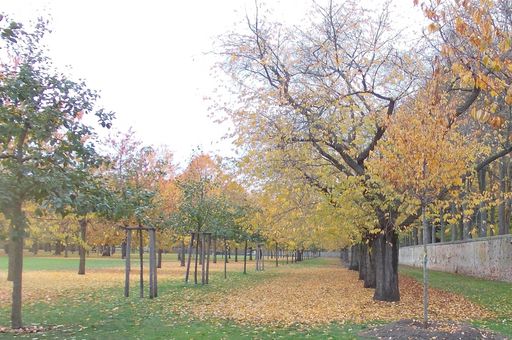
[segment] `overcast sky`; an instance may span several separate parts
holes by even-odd
[[[12,19],[26,22],[39,16],[51,17],[52,34],[48,39],[50,54],[59,68],[70,65],[73,77],[85,79],[90,88],[101,91],[101,105],[117,114],[116,127],[122,131],[132,127],[145,144],[167,145],[174,151],[176,161],[184,165],[194,149],[198,147],[209,152],[230,155],[230,145],[228,141],[221,141],[221,137],[226,134],[226,126],[220,126],[208,118],[208,103],[202,99],[211,95],[216,85],[210,71],[215,59],[206,53],[212,50],[215,36],[234,28],[236,23],[243,19],[246,11],[253,11],[255,0],[112,1],[102,0],[73,1],[69,0],[0,0],[0,10],[10,15]],[[277,18],[295,23],[300,21],[311,4],[310,0],[266,1]],[[412,0],[397,0],[398,5],[407,8],[412,7]]]

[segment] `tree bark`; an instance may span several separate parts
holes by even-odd
[[[62,244],[60,240],[59,239],[56,243],[56,245],[54,255],[59,256],[62,254]]]
[[[127,244],[125,239],[121,244],[121,253],[122,259],[125,259],[126,258],[127,248]]]
[[[196,239],[195,251],[195,255],[194,274],[194,282],[197,286],[198,281],[197,274],[198,266],[199,248],[199,241],[200,243],[199,236],[199,232],[197,232]]]
[[[111,255],[111,247],[108,245],[104,245],[102,250],[102,256],[105,257],[110,257]]]
[[[37,255],[38,254],[39,246],[37,241],[34,241],[33,245],[32,246],[32,251],[33,255]]]
[[[440,209],[440,241],[441,243],[445,242],[445,238],[446,224],[444,217],[444,209]]]
[[[210,260],[211,242],[211,233],[208,233],[207,245],[206,264],[206,284],[210,283],[209,282],[209,266]]]
[[[436,223],[435,225],[434,221],[430,221],[429,226],[430,224],[431,236],[431,243],[434,244],[436,243]]]
[[[496,210],[494,205],[493,205],[490,210],[490,216],[488,226],[488,232],[490,236],[494,236],[495,234],[495,218]],[[492,229],[491,227],[492,225]]]
[[[10,240],[6,243],[5,248],[5,252],[7,253],[8,257],[8,268],[7,281],[8,281],[12,282],[14,277],[14,254],[12,250],[13,248],[14,250],[14,245],[12,240]]]
[[[138,229],[139,235],[139,250],[140,270],[140,276],[139,274],[140,280],[140,297],[143,298],[144,296],[144,291],[143,272],[143,256],[144,252],[143,245],[143,239],[142,230]]]
[[[126,253],[125,260],[125,285],[124,289],[125,297],[129,296],[130,275],[131,267],[131,255],[130,257],[131,252],[130,247],[131,249],[131,241],[132,231],[130,230],[126,230],[125,252]]]
[[[193,245],[194,241],[195,233],[191,233],[191,237],[188,250],[187,268],[186,269],[185,282],[188,283],[190,271],[190,267],[192,254]]]
[[[376,284],[374,299],[380,301],[399,301],[400,299],[398,280],[398,234],[393,230],[388,230],[382,228],[383,232],[377,236],[374,242],[374,246],[373,253],[375,254]]]
[[[482,201],[479,205],[479,217],[480,215],[478,228],[479,230],[479,237],[483,237],[487,236],[487,212],[486,203]],[[486,168],[482,168],[478,173],[478,178],[480,195],[484,193],[486,189]]]
[[[202,264],[201,271],[201,284],[203,285],[207,282],[205,281],[206,275],[206,271],[205,273],[206,268],[205,257],[206,253],[205,234],[203,233],[201,233],[201,239],[200,237],[201,245],[201,266]]]
[[[11,322],[11,328],[16,329],[22,327],[22,282],[23,260],[23,249],[24,235],[26,227],[26,218],[22,210],[22,202],[16,202],[13,206],[13,214],[11,232],[11,247],[9,251],[10,256],[8,261],[12,261],[12,280],[13,284],[12,295]]]
[[[217,240],[216,236],[214,236],[213,241],[213,263],[217,263]]]
[[[227,255],[227,241],[225,237],[224,240],[224,277],[226,280],[227,276],[227,263],[228,262]]]
[[[359,250],[358,251],[358,258],[359,258],[358,262],[359,280],[363,280],[364,282],[366,275],[366,252],[367,252],[366,248],[366,244],[363,242],[358,245]]]
[[[508,227],[506,221],[506,204],[505,199],[506,187],[507,167],[507,163],[505,159],[502,159],[500,163],[499,179],[500,197],[500,203],[498,207],[498,235],[504,235],[508,233]]]
[[[79,265],[78,274],[81,275],[85,275],[86,254],[85,247],[86,242],[87,226],[87,218],[83,218],[79,220],[80,234],[79,256]]]
[[[376,286],[375,262],[374,256],[372,252],[373,246],[373,241],[370,241],[367,247],[366,246],[366,251],[365,253],[366,257],[365,261],[366,267],[364,282],[364,287],[367,288],[375,288]]]
[[[278,242],[276,242],[275,247],[275,262],[277,268],[279,266],[278,253]]]
[[[67,258],[68,258],[69,246],[68,244],[69,238],[67,235],[65,238],[65,244],[63,245],[64,251],[64,257]]]
[[[247,272],[246,273],[247,261],[247,254],[248,246],[248,242],[249,241],[245,240],[244,251],[244,269],[243,273],[246,274]]]
[[[357,245],[352,245],[350,249],[350,259],[349,270],[358,270],[358,262]],[[295,257],[296,262],[297,261],[297,257]]]
[[[180,265],[180,266],[184,267],[185,265],[185,256],[186,258],[185,245],[184,240],[182,237],[180,251],[181,252]]]
[[[158,257],[157,264],[157,268],[162,268],[162,259],[163,249],[159,248],[158,251]]]
[[[424,327],[427,328],[428,324],[428,273],[427,266],[428,262],[427,245],[425,241],[423,247],[424,251],[423,258],[423,305],[424,323]],[[422,205],[422,221],[424,230],[428,229],[428,222],[426,216],[426,207],[424,203]]]

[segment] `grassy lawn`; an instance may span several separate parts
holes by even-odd
[[[363,325],[343,325],[333,324],[321,327],[305,328],[300,326],[285,328],[274,328],[267,326],[257,326],[239,325],[229,321],[210,319],[204,321],[189,317],[186,311],[187,305],[208,303],[209,293],[229,294],[230,290],[242,287],[249,289],[260,282],[282,274],[274,268],[274,263],[266,262],[266,271],[257,273],[252,270],[253,262],[250,262],[251,269],[247,275],[238,272],[228,271],[228,278],[224,280],[222,272],[213,272],[209,286],[185,285],[181,279],[167,280],[159,283],[159,298],[152,300],[138,298],[138,287],[132,287],[130,298],[123,298],[122,287],[97,289],[86,292],[76,292],[51,302],[35,302],[26,304],[23,311],[25,324],[55,325],[55,329],[38,335],[28,334],[17,337],[24,338],[44,338],[55,339],[90,338],[113,339],[125,338],[134,339],[193,339],[281,338],[285,339],[318,338],[354,339],[359,331],[367,327]],[[33,262],[48,265],[47,269],[68,269],[65,259],[49,258],[26,258],[27,266],[36,266]],[[297,268],[322,266],[330,261],[325,259],[315,259],[292,265]],[[9,310],[2,306],[0,310],[0,325],[9,325]],[[94,259],[88,264],[99,263],[104,259]],[[11,338],[12,335],[0,334],[0,338]]]
[[[484,320],[476,321],[474,325],[483,326],[502,333],[508,336],[512,336],[512,283],[486,280],[473,277],[436,271],[429,271],[430,284],[432,287],[462,295],[474,302],[496,313],[498,317],[492,320]],[[402,266],[400,266],[400,273],[414,278],[422,282],[423,278],[422,269]]]
[[[36,256],[25,254],[23,268],[24,271],[45,270],[53,271],[70,270],[77,271],[79,260],[76,253],[73,256],[72,254],[67,258],[61,256],[57,257],[50,254],[41,252],[40,255]],[[124,260],[122,260],[119,253],[117,253],[113,256],[109,257],[105,257],[94,255],[86,258],[86,268],[90,269],[111,268],[120,268],[124,266]],[[8,257],[4,255],[0,255],[0,271],[4,271],[7,270],[8,264]],[[176,261],[176,254],[163,254],[163,261]],[[138,264],[138,254],[131,253],[132,265]],[[144,258],[145,262],[148,262],[148,254],[144,254]]]
[[[92,289],[67,290],[49,301],[35,299],[24,302],[24,324],[51,325],[53,329],[44,333],[19,335],[20,338],[77,339],[216,339],[239,339],[248,338],[269,339],[273,338],[292,339],[310,338],[325,339],[356,339],[358,333],[368,327],[368,323],[356,324],[349,322],[343,324],[333,323],[322,326],[301,326],[277,327],[266,324],[244,325],[214,317],[207,317],[204,321],[190,313],[190,307],[210,303],[212,297],[220,295],[224,296],[236,289],[243,288],[249,292],[258,285],[289,274],[289,268],[332,268],[337,260],[320,258],[291,265],[282,265],[277,269],[272,261],[266,261],[264,272],[254,272],[254,262],[249,263],[247,276],[240,272],[240,264],[228,264],[228,278],[224,280],[220,264],[211,275],[210,284],[206,286],[184,285],[181,271],[176,277],[171,271],[159,281],[159,297],[153,300],[138,297],[138,287],[132,283],[130,298],[123,298],[122,281],[108,287],[96,286]],[[481,320],[474,323],[480,326],[484,326],[512,337],[512,284],[484,280],[431,271],[431,286],[459,294],[495,312],[499,318],[492,320]],[[26,270],[46,270],[62,280],[76,280],[75,274],[77,258],[35,257],[25,257]],[[118,258],[88,258],[87,264],[90,275],[95,275],[94,269],[121,268],[124,262]],[[400,267],[401,274],[421,280],[421,270],[407,267]],[[9,325],[9,306],[1,305],[0,310],[0,326]],[[0,271],[6,268],[5,258],[0,257]],[[13,335],[0,333],[0,339],[10,339]],[[176,258],[165,257],[168,267]],[[59,271],[74,272],[60,276]],[[367,321],[374,324],[379,321]]]

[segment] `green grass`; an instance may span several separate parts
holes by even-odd
[[[78,339],[192,339],[272,339],[276,338],[285,339],[318,338],[355,339],[361,330],[366,329],[366,325],[344,325],[332,324],[327,326],[307,329],[301,327],[279,328],[243,326],[230,322],[212,319],[201,321],[179,312],[184,305],[205,303],[209,292],[228,294],[231,290],[241,287],[249,288],[261,281],[282,274],[266,261],[266,271],[257,273],[251,270],[247,275],[237,272],[228,272],[228,280],[224,279],[222,273],[212,273],[210,285],[204,286],[187,285],[178,280],[159,282],[159,297],[153,300],[137,298],[137,288],[132,288],[132,296],[128,298],[123,297],[122,287],[101,289],[88,292],[78,292],[63,299],[54,301],[50,304],[41,302],[24,305],[24,323],[29,324],[53,325],[57,328],[45,333],[20,335],[19,338]],[[322,258],[303,262],[293,266],[321,266],[332,263]],[[0,307],[0,325],[9,325],[9,313],[5,307]],[[0,332],[0,339],[12,337]]]
[[[46,270],[52,271],[61,270],[74,270],[72,271],[78,270],[78,266],[79,260],[76,254],[66,258],[64,257],[50,256],[46,254],[42,254],[38,256],[24,256],[23,271]],[[92,269],[109,268],[118,268],[123,267],[125,262],[119,256],[105,257],[92,256],[86,258],[86,268]],[[0,271],[7,270],[8,264],[8,256],[0,256]],[[176,254],[163,254],[163,261],[176,260]],[[131,257],[133,264],[138,263],[138,254],[132,254]],[[144,254],[146,263],[148,260],[148,254]]]
[[[504,334],[508,336],[512,336],[512,283],[493,281],[467,276],[436,271],[429,271],[430,286],[436,288],[462,295],[474,302],[496,313],[497,318],[492,320],[484,320],[474,321],[475,325],[486,327]],[[400,273],[414,278],[421,282],[423,279],[422,269],[402,266],[400,266]]]
[[[273,261],[265,261],[265,272],[249,271],[247,275],[230,270],[228,264],[228,279],[224,280],[222,272],[213,273],[209,285],[205,286],[186,285],[180,280],[159,281],[159,297],[153,300],[137,298],[137,287],[132,287],[130,298],[124,298],[122,286],[85,291],[68,292],[65,297],[48,302],[26,303],[23,311],[25,324],[52,325],[56,328],[44,333],[23,335],[19,338],[78,339],[252,339],[303,339],[307,338],[328,339],[356,339],[359,332],[368,328],[367,324],[334,324],[306,329],[298,325],[294,327],[282,328],[246,326],[212,318],[204,321],[193,318],[183,311],[186,305],[207,303],[209,293],[229,294],[231,290],[243,287],[250,290],[252,286],[278,275],[287,275],[276,269]],[[512,337],[512,284],[485,280],[439,272],[431,272],[432,286],[466,296],[469,299],[490,309],[498,315],[497,319],[475,321],[476,326],[484,326]],[[70,259],[51,257],[25,257],[26,268],[52,270],[76,270],[77,258]],[[124,265],[120,258],[107,259],[99,257],[88,258],[87,268],[101,268]],[[293,267],[334,266],[334,260],[319,258],[292,265]],[[400,267],[401,273],[421,280],[422,275],[421,270],[407,267]],[[0,306],[0,325],[9,325],[9,306]],[[0,333],[0,339],[9,339],[13,336]],[[0,258],[0,266],[5,263],[5,258]]]

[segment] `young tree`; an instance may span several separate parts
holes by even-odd
[[[476,150],[470,139],[458,132],[454,125],[447,123],[446,117],[457,109],[438,93],[435,78],[425,90],[418,93],[416,99],[401,107],[398,113],[390,120],[386,138],[376,149],[369,164],[372,172],[389,184],[397,191],[410,197],[421,207],[422,215],[424,252],[423,257],[424,289],[424,320],[426,328],[428,319],[428,295],[427,244],[430,243],[427,216],[427,208],[436,200],[448,195],[449,191],[457,187],[461,187],[469,167],[475,158]]]
[[[91,139],[94,135],[93,129],[82,120],[84,114],[94,113],[102,126],[110,127],[112,114],[99,110],[95,110],[94,104],[98,94],[88,89],[83,82],[75,82],[55,70],[41,45],[41,40],[47,29],[44,21],[39,21],[32,32],[21,31],[14,40],[2,35],[1,48],[11,59],[4,62],[0,79],[0,158],[1,162],[0,191],[0,210],[10,222],[10,236],[11,248],[9,260],[13,265],[13,289],[11,323],[13,328],[21,327],[23,244],[27,228],[27,219],[24,207],[25,203],[32,201],[39,202],[50,201],[58,205],[62,194],[71,195],[62,188],[71,187],[78,174],[98,165],[98,157]]]

